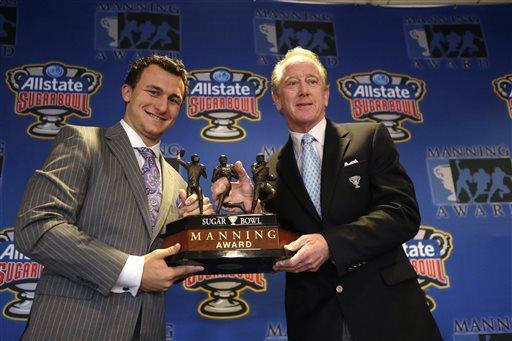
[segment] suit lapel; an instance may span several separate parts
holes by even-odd
[[[293,149],[293,143],[290,137],[289,139],[279,154],[276,169],[278,173],[280,181],[283,181],[301,204],[307,210],[309,214],[320,220],[320,218],[308,194],[299,171]]]
[[[323,215],[327,214],[327,210],[330,206],[329,204],[334,193],[339,172],[342,167],[342,162],[346,149],[350,142],[350,138],[347,136],[348,132],[342,125],[335,126],[331,121],[327,120],[325,135],[323,158],[322,162],[321,193],[321,204]]]
[[[106,133],[107,143],[110,149],[121,165],[126,175],[127,180],[132,190],[141,214],[143,216],[145,224],[149,234],[151,235],[151,229],[149,215],[149,210],[143,178],[136,158],[127,135],[121,124],[119,123],[112,127],[108,128]]]
[[[155,232],[152,237],[152,241],[159,235],[160,231],[164,226],[165,220],[171,207],[172,203],[172,197],[171,193],[176,190],[170,171],[170,165],[165,161],[161,154],[160,159],[162,178],[162,198],[155,229]]]

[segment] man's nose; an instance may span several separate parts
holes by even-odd
[[[303,95],[301,96],[308,95],[309,93],[309,89],[307,83],[304,81],[300,81],[299,84],[299,95]]]
[[[159,112],[163,112],[167,110],[168,102],[167,98],[164,96],[159,96],[159,97],[155,99],[155,104],[154,104],[156,108]]]

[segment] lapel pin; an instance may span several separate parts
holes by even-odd
[[[357,175],[355,176],[353,176],[349,178],[349,181],[353,184],[355,188],[360,188],[359,183],[360,185],[361,176]]]

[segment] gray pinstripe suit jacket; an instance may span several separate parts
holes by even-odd
[[[15,245],[21,252],[46,266],[45,271],[38,284],[28,324],[22,339],[81,340],[117,340],[132,338],[138,314],[142,309],[141,338],[147,340],[164,339],[164,295],[159,293],[140,293],[135,297],[128,293],[116,294],[110,292],[116,281],[129,255],[144,255],[159,246],[158,232],[169,222],[177,219],[178,213],[175,204],[178,194],[178,188],[185,188],[186,184],[181,177],[165,160],[161,159],[163,195],[156,231],[152,233],[149,220],[149,213],[143,178],[129,140],[120,123],[110,128],[66,126],[58,134],[43,169],[37,170],[29,182],[18,214],[15,233]]]

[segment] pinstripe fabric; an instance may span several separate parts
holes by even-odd
[[[161,209],[153,235],[149,222],[149,211],[142,176],[128,138],[121,124],[108,128],[65,126],[58,135],[43,169],[37,171],[29,181],[17,218],[15,237],[15,246],[26,255],[46,266],[38,285],[29,323],[23,339],[79,339],[112,340],[129,339],[132,335],[139,312],[142,306],[141,338],[146,339],[162,339],[164,334],[164,295],[141,293],[134,297],[127,293],[115,294],[110,292],[129,255],[143,255],[158,247],[158,232],[169,222],[177,218],[177,208],[170,204],[177,201],[178,188],[185,188],[187,183],[162,159],[163,195]]]

